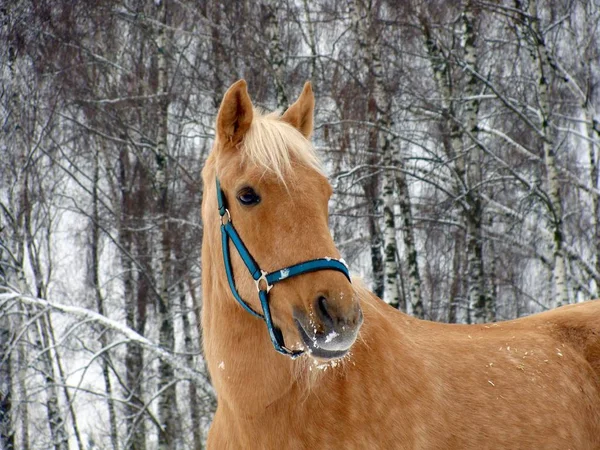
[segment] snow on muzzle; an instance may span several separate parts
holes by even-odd
[[[357,301],[349,308],[341,308],[338,302],[330,299],[324,295],[318,295],[308,315],[296,307],[293,314],[300,337],[308,352],[315,357],[329,359],[343,357],[351,347],[355,341],[363,321],[363,313]]]

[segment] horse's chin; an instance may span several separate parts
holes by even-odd
[[[320,362],[325,362],[343,358],[349,353],[349,349],[342,351],[331,351],[325,350],[318,348],[314,349],[309,349],[308,352],[313,358]]]
[[[328,361],[342,358],[346,356],[350,350],[352,343],[346,348],[325,348],[319,345],[318,339],[312,339],[309,335],[300,321],[296,319],[295,320],[298,332],[307,353],[316,360]]]

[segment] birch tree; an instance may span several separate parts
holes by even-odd
[[[537,0],[530,0],[527,13],[522,15],[524,30],[532,40],[533,49],[532,56],[537,73],[538,85],[540,136],[543,150],[548,188],[548,206],[554,233],[553,246],[554,260],[553,277],[555,302],[557,306],[569,303],[566,275],[566,264],[563,246],[564,239],[563,222],[563,212],[560,188],[560,182],[556,158],[557,144],[553,135],[552,126],[552,114],[549,89],[549,85],[551,74],[551,61],[549,51],[546,46],[544,36],[540,27]],[[517,1],[517,8],[522,9],[524,5]]]
[[[367,85],[371,90],[369,113],[368,121],[375,126],[371,132],[375,134],[376,149],[382,155],[383,175],[382,193],[384,224],[384,298],[391,305],[406,311],[405,297],[400,292],[399,280],[400,276],[396,230],[395,204],[399,203],[403,227],[404,242],[408,256],[407,261],[408,268],[409,292],[413,315],[423,318],[423,309],[421,296],[419,268],[415,242],[409,191],[401,158],[396,156],[399,152],[396,136],[391,130],[393,125],[391,96],[387,93],[386,80],[382,59],[381,41],[382,35],[378,30],[379,5],[357,1],[349,3],[352,26],[355,31],[359,54],[367,71]],[[397,190],[400,200],[397,202],[395,194]],[[397,165],[400,170],[395,171],[391,168]]]
[[[436,88],[441,98],[440,110],[443,147],[454,177],[453,183],[466,230],[466,244],[468,259],[468,304],[473,310],[474,322],[494,321],[494,307],[491,303],[491,296],[487,295],[486,290],[484,267],[483,204],[479,191],[482,180],[481,169],[482,155],[477,141],[479,103],[478,98],[478,78],[472,74],[477,71],[477,59],[476,46],[477,38],[476,7],[472,1],[466,1],[461,8],[459,42],[456,48],[444,48],[441,40],[435,35],[431,19],[426,10],[417,11],[419,21]],[[463,55],[465,65],[472,69],[467,74],[467,80],[461,80],[456,71],[453,53],[458,53]],[[470,141],[469,136],[476,139]]]
[[[351,21],[357,40],[358,52],[367,72],[366,83],[370,90],[368,111],[370,116],[366,119],[376,127],[370,132],[374,135],[372,140],[375,146],[369,150],[382,155],[383,166],[389,168],[393,163],[393,145],[389,136],[384,130],[391,128],[391,104],[385,90],[385,80],[382,66],[380,45],[376,26],[377,6],[373,4],[366,6],[360,1],[354,1],[349,4]],[[396,233],[394,207],[394,180],[390,169],[383,171],[382,197],[384,222],[383,235],[384,265],[384,287],[383,298],[393,307],[407,310],[401,295],[398,282],[399,270],[396,257],[398,250],[396,239]]]

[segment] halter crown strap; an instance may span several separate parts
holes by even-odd
[[[269,273],[261,269],[249,252],[233,225],[231,219],[230,214],[226,207],[224,194],[217,177],[216,182],[218,208],[221,219],[221,235],[224,264],[229,286],[232,293],[237,302],[250,314],[265,321],[271,341],[276,351],[294,359],[305,352],[298,350],[291,350],[285,347],[282,333],[273,323],[268,300],[268,295],[273,285],[288,278],[320,270],[333,270],[343,273],[350,282],[351,280],[348,267],[344,261],[329,257],[316,259],[303,262]],[[236,287],[231,262],[229,247],[229,241],[232,242],[255,282],[263,315],[255,311],[239,294]]]

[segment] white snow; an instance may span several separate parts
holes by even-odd
[[[329,343],[330,342],[338,336],[338,333],[334,331],[332,331],[326,336],[325,341],[325,343]]]

